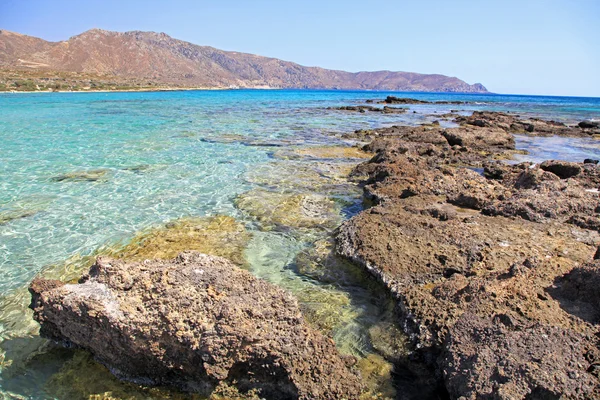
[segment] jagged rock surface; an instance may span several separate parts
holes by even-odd
[[[35,280],[30,288],[35,319],[41,323],[41,336],[88,350],[119,377],[145,384],[176,385],[188,390],[208,394],[222,381],[234,384],[242,391],[257,390],[261,397],[283,399],[312,399],[357,398],[361,392],[361,384],[358,377],[347,366],[348,361],[338,354],[333,342],[306,324],[294,299],[284,291],[252,276],[249,272],[239,269],[225,259],[194,252],[183,252],[175,260],[128,263],[114,259],[100,258],[78,284],[64,284],[58,281]]]
[[[375,138],[365,149],[377,153],[372,159],[356,168],[355,175],[367,177],[364,183],[365,198],[371,207],[343,224],[337,234],[337,252],[361,265],[382,281],[396,298],[403,313],[402,325],[429,360],[436,366],[452,398],[479,399],[600,398],[600,345],[598,341],[600,304],[593,288],[598,279],[600,267],[597,261],[599,236],[597,231],[599,204],[597,165],[550,161],[534,166],[527,163],[511,166],[491,161],[515,149],[508,131],[498,126],[471,125],[447,130],[436,127],[395,127],[376,130],[368,135]]]

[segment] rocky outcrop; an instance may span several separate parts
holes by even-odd
[[[503,194],[492,199],[482,208],[484,213],[491,215],[516,216],[532,221],[543,222],[551,219],[573,224],[588,229],[600,230],[600,205],[599,201],[600,175],[600,169],[594,164],[572,163],[560,161],[547,161],[539,165],[524,163],[512,166],[495,163],[486,165],[484,172],[486,176],[501,183],[504,189]]]
[[[225,259],[192,252],[183,252],[175,260],[128,263],[114,259],[100,258],[78,284],[64,284],[58,281],[34,280],[30,288],[34,318],[41,324],[40,335],[65,344],[88,350],[118,377],[147,385],[175,385],[187,390],[208,394],[221,382],[232,384],[240,390],[257,392],[261,398],[308,399],[359,398],[362,388],[359,378],[346,366],[352,362],[340,356],[331,340],[325,337],[305,323],[296,302],[290,295],[238,268]]]
[[[462,125],[470,125],[480,127],[490,127],[503,129],[508,132],[540,136],[572,136],[579,137],[600,134],[600,128],[597,123],[586,121],[581,122],[576,126],[569,126],[561,122],[544,120],[537,118],[533,118],[521,119],[519,115],[499,112],[483,111],[475,111],[471,116],[458,116],[454,121]]]
[[[337,252],[362,266],[386,285],[397,300],[402,313],[401,324],[425,357],[436,366],[452,398],[478,399],[483,398],[521,399],[554,398],[588,399],[600,397],[600,350],[598,337],[600,304],[593,288],[598,278],[599,264],[594,260],[600,239],[598,232],[598,165],[550,161],[537,165],[526,163],[511,166],[494,161],[513,151],[514,143],[508,129],[495,125],[468,124],[459,128],[443,129],[436,127],[392,127],[369,133],[374,139],[365,149],[377,153],[372,159],[356,168],[355,174],[368,176],[364,182],[365,199],[371,207],[343,224],[337,233]]]
[[[366,106],[358,105],[360,106],[351,106],[331,107],[327,109],[346,111],[353,111],[363,113],[368,112],[366,111],[373,112],[378,112],[386,114],[399,114],[404,113],[408,110],[406,108],[390,107],[386,106],[382,107]]]
[[[460,101],[429,101],[421,100],[410,98],[401,98],[394,96],[387,96],[387,98],[377,103],[384,104],[436,104],[440,105],[445,104],[454,104],[458,105],[461,104],[465,104],[468,102]]]

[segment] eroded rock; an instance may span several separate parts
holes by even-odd
[[[256,390],[261,397],[283,399],[312,399],[357,398],[363,390],[360,381],[337,351],[332,341],[306,325],[295,300],[286,292],[258,279],[224,259],[193,252],[183,252],[175,260],[127,263],[114,259],[100,258],[78,284],[63,284],[57,281],[35,280],[30,287],[34,317],[41,325],[40,334],[48,338],[90,351],[97,360],[110,367],[113,373],[121,378],[154,385],[175,385],[190,391],[209,394],[223,381],[234,385],[241,391]]]
[[[452,397],[470,399],[599,398],[600,368],[597,332],[599,305],[593,289],[597,280],[597,266],[588,263],[597,255],[599,222],[598,171],[597,165],[551,161],[536,165],[525,163],[512,166],[488,160],[501,158],[515,148],[509,134],[515,127],[501,125],[504,120],[474,122],[454,129],[395,127],[376,130],[368,135],[375,138],[366,148],[377,153],[372,159],[356,168],[355,174],[369,177],[364,182],[365,199],[371,207],[343,224],[337,233],[337,252],[364,267],[381,281],[396,298],[402,313],[401,325],[419,347],[422,355],[438,368]],[[547,123],[548,129],[576,129],[556,123]],[[542,126],[534,120],[533,131]]]

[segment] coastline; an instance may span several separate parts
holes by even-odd
[[[594,398],[600,394],[599,377],[594,366],[600,361],[600,349],[594,335],[600,321],[600,305],[596,284],[600,277],[598,199],[599,173],[596,160],[505,164],[515,150],[513,134],[575,136],[580,135],[579,129],[541,120],[521,121],[504,113],[476,113],[471,117],[455,120],[462,123],[457,128],[443,129],[436,125],[416,127],[399,126],[354,133],[372,140],[364,149],[376,153],[375,157],[355,169],[354,174],[367,177],[363,180],[366,209],[339,227],[336,238],[338,254],[361,266],[385,286],[395,298],[401,311],[400,323],[420,355],[436,369],[451,398],[475,399],[484,394],[516,399],[546,393],[575,399]]]
[[[236,209],[258,225],[261,233],[252,232],[259,237],[266,233],[282,229],[289,234],[290,227],[302,230],[320,225],[325,221],[333,229],[340,224],[331,218],[331,202],[324,196],[304,193],[307,188],[312,192],[348,196],[348,189],[345,185],[340,187],[338,171],[328,168],[318,171],[318,174],[310,173],[310,169],[298,169],[298,160],[313,160],[311,168],[320,165],[323,159],[328,159],[327,165],[336,157],[344,159],[349,157],[356,158],[352,163],[355,168],[356,173],[352,180],[364,175],[368,175],[364,193],[369,207],[355,218],[359,219],[374,213],[388,216],[396,212],[404,218],[389,225],[415,228],[409,224],[415,221],[438,228],[444,223],[454,224],[449,231],[442,231],[446,237],[454,237],[455,232],[471,232],[469,225],[465,226],[461,224],[462,218],[472,218],[478,212],[473,209],[473,204],[466,203],[448,204],[448,200],[435,199],[422,192],[428,190],[427,185],[419,181],[421,175],[431,176],[430,163],[438,164],[444,176],[453,178],[446,178],[447,187],[435,188],[437,195],[452,195],[456,197],[463,193],[465,199],[486,199],[470,192],[473,182],[481,183],[481,173],[485,173],[484,164],[497,155],[501,158],[511,155],[514,150],[507,135],[497,130],[497,126],[481,127],[468,123],[477,120],[498,125],[496,121],[484,115],[464,122],[458,129],[443,129],[432,120],[428,123],[423,122],[418,128],[393,127],[351,132],[340,130],[328,137],[333,143],[339,136],[348,146],[348,140],[357,143],[371,142],[363,152],[353,147],[329,147],[291,146],[286,141],[284,146],[272,140],[266,141],[242,135],[218,135],[202,139],[202,143],[208,143],[212,146],[225,143],[250,147],[272,145],[271,161],[284,160],[293,160],[289,169],[258,169],[248,181],[254,184],[263,184],[270,188],[283,187],[282,182],[291,179],[301,179],[300,186],[297,181],[292,185],[294,191],[301,191],[301,196],[283,194],[265,190],[253,190],[237,196],[235,203]],[[457,351],[445,353],[438,347],[428,346],[428,336],[441,338],[437,327],[431,328],[428,321],[432,321],[446,329],[446,305],[437,303],[438,299],[426,296],[420,297],[407,297],[404,291],[397,291],[399,278],[384,271],[378,263],[361,264],[367,257],[353,258],[351,253],[355,251],[341,235],[338,239],[338,252],[344,256],[357,262],[356,268],[361,269],[379,278],[388,288],[379,287],[380,292],[388,292],[395,296],[400,309],[409,311],[408,317],[374,325],[379,331],[387,333],[402,327],[409,333],[415,347],[411,348],[413,360],[423,358],[437,369],[435,358],[441,354],[457,354]],[[337,259],[331,242],[315,242],[315,251],[311,250],[293,261],[302,267],[298,272],[308,278],[343,286],[348,278],[345,274],[339,275],[339,267],[344,271],[350,267]],[[406,286],[415,288],[410,296],[421,296],[420,290],[422,285],[432,285],[436,292],[453,289],[452,285],[464,283],[461,274],[468,280],[474,279],[466,268],[454,268],[457,258],[447,257],[444,266],[437,265],[444,259],[445,253],[434,246],[424,250],[423,254],[435,254],[436,257],[425,263],[433,272],[422,281],[412,281]],[[165,245],[171,250],[175,250],[177,223],[169,222],[162,229],[148,236],[141,236],[145,240],[132,239],[131,254],[136,254],[143,259],[158,258],[153,255],[141,253],[135,248],[135,243],[143,241],[148,244],[159,243],[153,248],[160,250]],[[383,203],[388,202],[397,204],[399,199],[394,198],[397,189],[387,190],[385,182],[380,180],[385,174],[391,179],[404,178],[403,174],[410,171],[410,166],[412,162],[419,167],[418,174],[405,176],[409,180],[415,180],[415,184],[407,188],[406,196],[400,208],[386,209]],[[109,182],[113,172],[107,169],[59,175],[54,177],[54,182],[75,182],[83,186]],[[522,121],[511,115],[513,119],[509,125],[514,125],[525,135],[530,135],[529,125],[534,123],[534,133],[542,135],[551,134],[553,129],[576,129],[568,127],[545,127],[534,121]],[[215,243],[215,248],[226,249],[229,245],[237,249],[221,255],[229,259],[243,260],[240,249],[248,245],[231,243],[231,231],[223,237],[224,241]],[[376,343],[378,355],[383,354],[388,362],[393,359],[395,371],[402,370],[404,359],[391,351],[387,341]],[[396,159],[384,153],[386,147],[399,153],[413,157],[408,164],[398,163]],[[396,251],[394,243],[388,239],[395,236],[383,233],[377,236],[377,240],[388,246],[382,253]],[[438,315],[423,314],[423,309],[417,308],[411,299],[417,299],[424,305],[429,305],[437,309]],[[461,184],[470,189],[455,193],[452,181],[456,175],[465,175]],[[441,380],[428,381],[426,385],[419,386],[422,382],[413,384],[413,388],[423,389],[429,385],[429,390],[434,390]],[[128,173],[142,174],[152,170],[143,165],[130,168]],[[560,240],[568,238],[569,234],[556,227],[552,234]],[[340,297],[329,297],[323,300],[335,310]],[[302,310],[310,319],[323,310],[307,308]],[[432,119],[441,120],[443,125],[451,116],[428,114]],[[581,245],[576,245],[576,250],[571,253],[586,255],[589,250]],[[371,157],[372,153],[376,153],[375,161],[357,166],[358,161]],[[368,235],[378,234],[371,221],[364,231]],[[305,298],[306,294],[299,293],[295,296],[314,305],[315,301],[314,297]],[[497,244],[498,249],[504,251],[511,246],[505,247],[507,239],[503,238]],[[484,145],[478,142],[477,136],[489,137],[492,142]],[[435,148],[441,146],[447,149],[437,155],[449,156],[445,158],[436,158]],[[502,227],[509,226],[511,231],[518,230],[522,227],[518,221],[513,225],[496,225]],[[414,153],[421,144],[431,155]],[[181,232],[187,234],[190,225],[182,221]],[[302,208],[297,206],[309,204],[308,215],[302,215]],[[193,232],[203,232],[199,227],[200,222],[193,222]],[[522,269],[518,263],[514,270],[515,276],[521,276]],[[537,238],[536,243],[547,243],[549,239],[543,236]],[[343,236],[348,234],[347,223],[340,228]],[[483,241],[493,243],[488,230]],[[386,381],[390,385],[394,376],[382,375]],[[407,371],[412,372],[419,369],[413,363]],[[478,247],[463,241],[465,248]],[[406,383],[410,388],[410,382],[403,382],[398,388],[403,389]],[[368,202],[382,203],[371,208]],[[63,380],[61,384],[68,388],[68,380]],[[470,219],[475,223],[486,220],[482,219]],[[563,255],[559,258],[571,258],[576,256]],[[209,231],[210,238],[214,237],[216,232]],[[381,168],[377,170],[370,170],[378,164]],[[449,140],[455,143],[448,150]],[[376,364],[385,371],[385,364]],[[482,131],[494,135],[479,135]],[[515,324],[520,323],[520,319],[514,319]],[[374,337],[369,330],[369,340]],[[344,165],[343,172],[351,165]],[[188,145],[197,140],[188,140]],[[181,135],[177,141],[185,140]],[[439,374],[444,374],[443,370],[438,369]],[[502,150],[496,153],[492,148]],[[246,235],[236,234],[236,238]],[[443,281],[444,285],[436,286]],[[390,120],[397,117],[389,116]],[[205,253],[209,250],[200,249]],[[348,112],[343,109],[338,112]],[[482,152],[488,155],[476,154]],[[238,232],[236,227],[232,232]],[[200,238],[206,233],[200,233]],[[324,329],[330,329],[326,324]],[[436,279],[427,281],[431,277]],[[162,243],[159,238],[165,239]],[[548,332],[539,332],[543,335]],[[356,114],[349,117],[355,118]],[[366,284],[361,281],[360,285]]]

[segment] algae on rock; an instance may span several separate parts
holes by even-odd
[[[339,207],[334,201],[325,196],[316,194],[281,193],[269,191],[262,189],[254,189],[238,196],[234,202],[237,208],[257,219],[263,229],[270,230],[280,227],[301,228],[333,229],[340,222]]]

